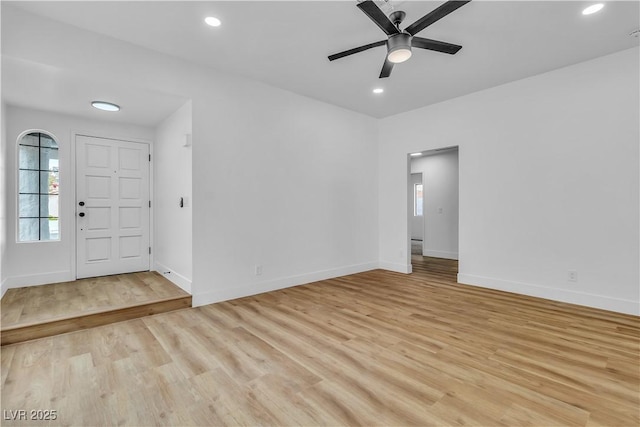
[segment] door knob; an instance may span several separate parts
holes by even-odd
[[[84,217],[85,215],[85,213],[84,212],[80,212],[78,215],[81,217]]]
[[[85,202],[81,201],[79,202],[79,206],[84,206],[85,204]]]

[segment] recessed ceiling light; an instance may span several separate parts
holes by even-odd
[[[415,157],[421,156],[423,154],[420,152],[416,152],[418,153],[411,153],[410,156]]]
[[[589,15],[597,12],[601,10],[604,6],[604,4],[602,3],[598,3],[587,7],[582,12],[583,15]]]
[[[380,94],[384,92],[384,89],[382,88],[374,88],[373,91],[374,94]]]
[[[205,19],[205,23],[213,27],[217,27],[221,25],[221,21],[218,18],[210,16],[206,18]]]
[[[120,106],[117,105],[112,103],[101,101],[93,101],[91,104],[93,107],[104,111],[115,112],[120,110]]]

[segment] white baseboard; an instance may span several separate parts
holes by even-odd
[[[505,280],[487,277],[465,274],[458,274],[457,279],[459,283],[469,285],[499,290],[563,302],[607,310],[627,314],[636,315],[640,315],[640,302],[637,301],[613,298],[606,296],[568,290]]]
[[[72,281],[76,280],[71,271],[62,271],[28,275],[6,277],[2,283],[2,296],[9,289],[46,284]]]
[[[154,262],[155,266],[154,270],[156,271],[186,292],[191,294],[192,281],[174,270],[159,262]]]
[[[443,251],[429,250],[423,249],[423,256],[433,257],[438,258],[450,259],[454,260],[458,260],[458,253],[456,252],[449,252]]]
[[[385,270],[401,273],[408,274],[412,273],[412,264],[403,264],[393,263],[381,261],[379,264],[378,268]]]
[[[7,282],[7,280],[5,279],[3,279],[0,285],[1,295],[0,293],[0,298],[2,298],[8,289]]]
[[[231,288],[221,289],[206,293],[193,295],[192,303],[193,307],[244,297],[314,282],[372,270],[378,268],[378,263],[373,262],[348,266],[332,269],[314,272],[306,274],[281,278],[264,282],[245,285],[241,285]]]

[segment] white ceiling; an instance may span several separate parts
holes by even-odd
[[[385,54],[384,46],[332,62],[328,62],[327,55],[386,38],[383,32],[356,7],[356,1],[247,1],[219,2],[155,1],[101,2],[18,2],[15,6],[33,13],[224,71],[249,77],[281,88],[376,117],[388,116],[636,46],[639,40],[628,35],[640,27],[640,1],[610,1],[600,13],[583,17],[580,11],[592,1],[483,1],[475,0],[424,30],[419,36],[463,45],[463,49],[455,56],[417,49],[410,61],[396,66],[390,79],[377,79]],[[392,1],[393,8],[408,12],[403,28],[444,2],[442,1]],[[77,92],[96,89],[95,85],[82,86],[81,76],[60,76],[60,85],[80,85]],[[212,14],[222,20],[222,27],[212,28],[204,25],[203,18]],[[384,95],[374,95],[371,91],[375,87],[384,87]],[[166,105],[184,101],[170,97]],[[14,73],[20,73],[18,64],[13,63]]]
[[[12,57],[2,56],[2,98],[8,104],[107,121],[124,122],[149,127],[153,127],[186,103],[187,99],[179,96],[93,80],[69,70]],[[118,113],[106,113],[93,108],[89,103],[94,100],[117,100],[123,109]]]

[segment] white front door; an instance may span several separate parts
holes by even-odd
[[[76,222],[77,278],[81,278],[150,270],[150,243],[149,231],[150,215],[149,144],[77,135],[76,140]]]

